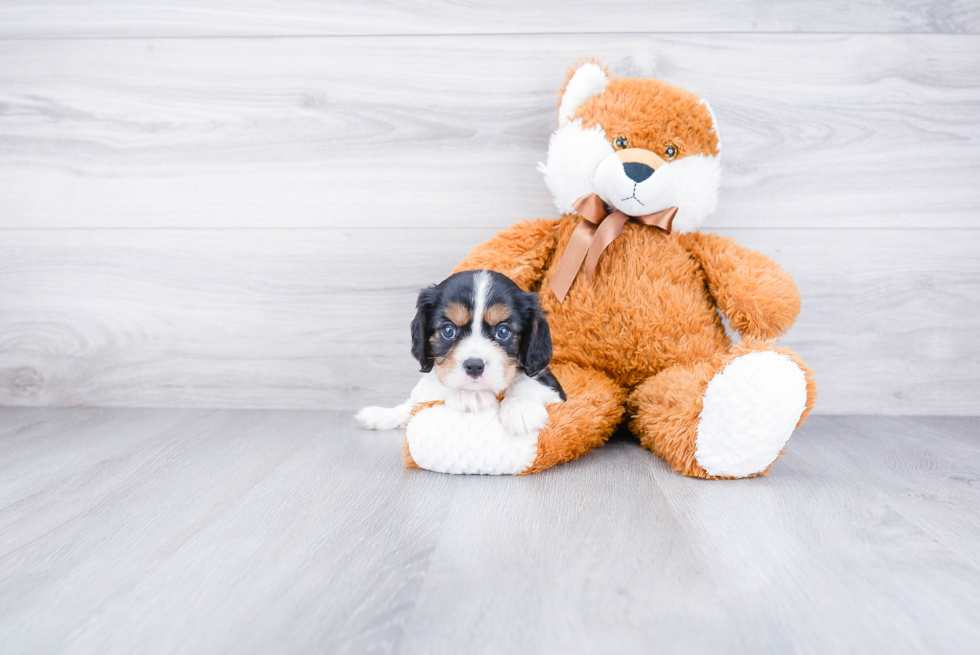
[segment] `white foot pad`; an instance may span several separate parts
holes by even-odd
[[[520,473],[529,467],[536,459],[538,431],[525,435],[514,435],[505,430],[499,421],[497,408],[477,413],[462,413],[447,409],[443,404],[421,410],[408,422],[406,433],[411,457],[419,467],[432,471],[457,474],[483,474],[496,475]]]
[[[695,457],[699,465],[713,476],[742,477],[763,471],[774,461],[790,437],[806,406],[807,392],[805,374],[788,356],[772,351],[761,351],[739,356],[711,379],[703,397],[703,408],[698,426]]]

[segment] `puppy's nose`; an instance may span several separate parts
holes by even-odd
[[[471,358],[464,361],[463,367],[469,377],[476,378],[480,377],[485,369],[485,365],[483,359]]]
[[[623,164],[625,174],[636,183],[642,182],[650,177],[655,172],[653,168],[645,164],[637,162],[628,162]]]

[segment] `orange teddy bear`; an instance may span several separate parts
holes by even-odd
[[[707,103],[692,93],[655,79],[617,78],[591,60],[571,70],[561,93],[557,128],[550,140],[547,161],[539,167],[563,217],[523,222],[505,230],[472,251],[455,270],[490,269],[505,274],[526,290],[538,290],[542,308],[548,312],[554,347],[552,370],[569,396],[566,403],[549,405],[549,423],[538,435],[536,457],[524,473],[537,472],[578,457],[603,444],[625,417],[639,441],[681,474],[705,478],[741,478],[765,473],[814,405],[816,390],[811,372],[795,354],[771,344],[795,322],[801,302],[792,279],[775,262],[726,238],[698,231],[698,226],[716,207],[720,168],[720,145],[713,114]],[[733,347],[718,310],[743,339]]]

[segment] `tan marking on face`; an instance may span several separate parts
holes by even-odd
[[[484,321],[490,325],[495,325],[510,318],[511,314],[511,309],[505,304],[499,303],[489,306],[484,312]]]
[[[452,373],[456,365],[456,361],[454,356],[455,344],[452,349],[442,358],[435,358],[434,364],[434,368],[440,381],[444,381],[446,376]],[[430,336],[429,341],[430,346],[434,348],[440,337],[439,333],[435,332]]]
[[[510,385],[516,376],[517,370],[517,361],[507,356],[503,362],[504,378],[508,387]]]
[[[617,156],[622,163],[642,163],[656,170],[665,164],[665,160],[650,150],[639,148],[627,148],[616,152]]]
[[[457,326],[463,326],[469,324],[472,318],[471,311],[461,303],[453,302],[448,305],[444,311],[444,315]]]
[[[503,376],[505,384],[508,388],[515,378],[518,371],[518,364],[516,359],[512,357],[498,344],[495,341],[492,345],[499,352],[503,370]]]
[[[434,366],[439,380],[444,382],[447,376],[448,376],[456,369],[456,360],[453,351],[450,351],[446,356],[440,359],[436,359]]]

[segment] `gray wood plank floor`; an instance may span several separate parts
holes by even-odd
[[[813,417],[790,443],[790,450],[768,478],[710,483],[681,477],[629,439],[618,440],[590,456],[538,476],[523,478],[454,477],[404,469],[400,463],[400,433],[363,433],[342,412],[9,408],[0,410],[0,653],[348,652],[446,653],[853,652],[970,652],[980,640],[980,418]]]

